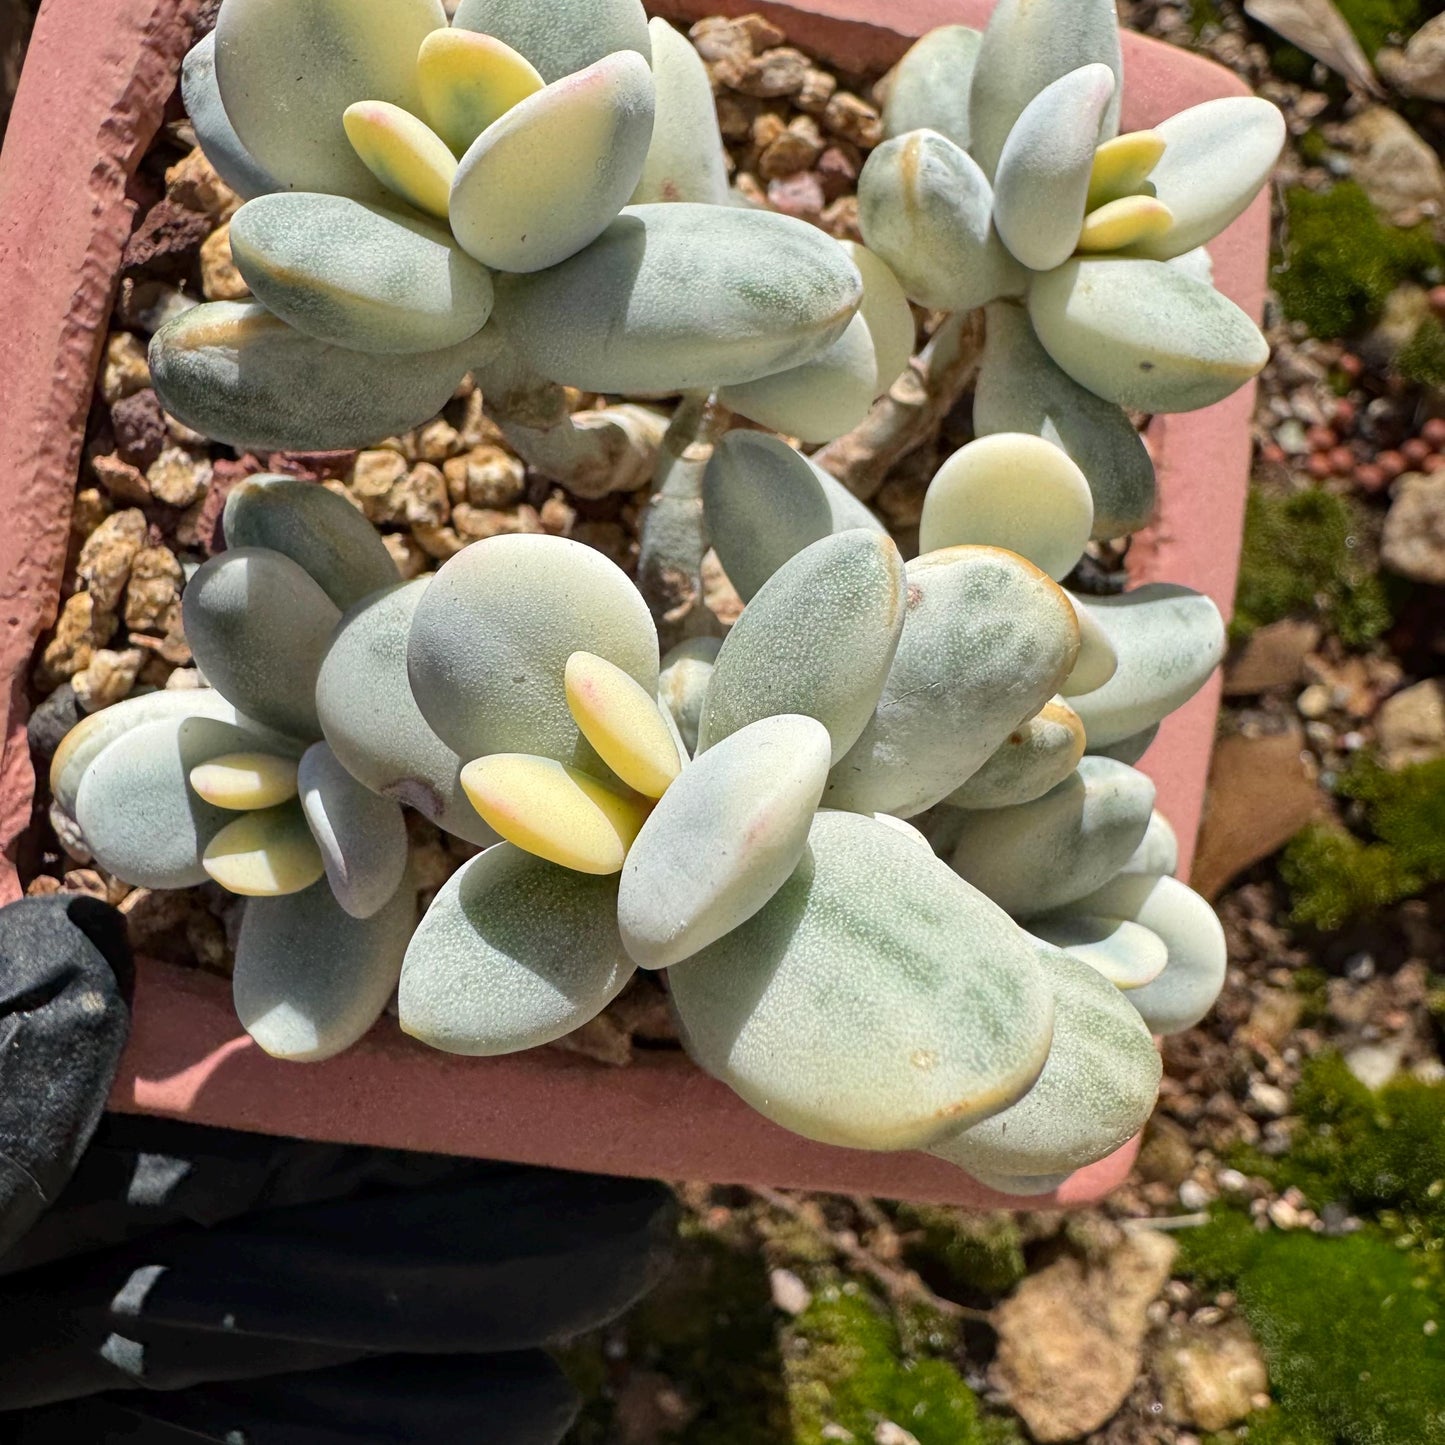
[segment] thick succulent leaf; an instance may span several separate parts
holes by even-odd
[[[1162,236],[1139,241],[1133,248],[1134,253],[1166,261],[1206,244],[1242,214],[1267,182],[1286,140],[1286,123],[1277,106],[1256,96],[1218,98],[1174,115],[1156,128],[1167,149],[1150,176],[1158,198],[1172,212],[1173,224]]]
[[[1013,730],[1040,711],[1073,667],[1079,648],[1079,629],[1066,595],[1043,572],[1014,554],[995,548],[961,547],[928,554],[907,566],[907,614],[900,644],[876,711],[853,748],[833,769],[824,801],[828,806],[911,817],[942,801],[982,767]]]
[[[995,198],[994,219],[999,235],[1014,257],[1034,271],[1049,271],[1072,256],[1079,240],[1102,121],[1116,90],[1114,71],[1107,64],[1095,63],[1081,66],[1046,86],[1024,109],[1004,143],[994,180]]]
[[[268,474],[244,478],[228,493],[222,519],[227,546],[234,548],[265,548],[288,556],[317,583],[337,607],[344,610],[374,592],[398,584],[397,568],[379,535],[352,503],[326,488],[288,476]]]
[[[343,125],[343,113],[354,101],[388,101],[416,114],[420,108],[415,59],[425,35],[447,23],[441,0],[274,0],[228,0],[217,17],[214,59],[221,100],[243,146],[284,188],[349,195],[365,200],[383,200],[385,191],[352,149]]]
[[[181,87],[183,101],[202,151],[223,182],[238,194],[247,199],[281,188],[279,183],[260,165],[239,140],[222,104],[216,81],[214,56],[215,32],[211,31],[188,52],[182,64]]]
[[[317,676],[340,611],[319,585],[288,557],[258,547],[225,551],[202,566],[186,586],[182,601],[184,629],[198,666],[216,689],[249,715],[297,737],[316,737],[320,731],[315,699]]]
[[[370,790],[418,811],[448,832],[483,847],[496,843],[496,836],[475,811],[460,784],[461,758],[432,731],[415,702],[407,671],[407,647],[413,613],[433,579],[426,575],[358,602],[341,618],[322,665],[316,691],[318,714],[328,743],[347,770]]]
[[[126,882],[149,888],[185,888],[207,881],[201,856],[211,839],[238,816],[204,801],[189,786],[190,772],[210,759],[254,746],[254,734],[215,718],[176,716],[137,724],[111,740],[85,770],[75,800],[75,816],[85,840],[101,866]]]
[[[298,761],[293,758],[255,751],[220,755],[192,769],[189,778],[191,788],[203,801],[228,811],[247,811],[272,808],[288,801],[298,794]]]
[[[1093,969],[1117,989],[1125,991],[1140,988],[1162,974],[1168,960],[1168,951],[1162,939],[1137,923],[1091,915],[1067,913],[1031,921],[1029,928],[1035,936]]]
[[[798,713],[819,720],[830,732],[834,762],[848,752],[873,714],[899,644],[907,599],[903,561],[890,537],[859,528],[827,537],[804,550],[778,570],[754,597],[722,646],[707,692],[699,730],[700,754],[759,719]]]
[[[699,724],[706,693],[722,641],[715,637],[698,637],[681,642],[664,656],[659,677],[659,701],[668,709],[689,757],[696,749]]]
[[[728,203],[728,167],[710,78],[706,66],[691,42],[660,16],[650,22],[652,65],[656,89],[656,109],[653,133],[642,176],[632,197],[632,203],[692,202],[722,205]]]
[[[722,388],[718,395],[722,404],[757,423],[810,444],[823,444],[842,436],[865,419],[878,392],[879,360],[867,322],[860,310],[839,339],[821,355],[797,367],[756,380]]]
[[[1094,157],[1087,200],[1087,209],[1092,212],[1102,206],[1121,199],[1146,193],[1146,183],[1164,153],[1167,143],[1157,130],[1131,132],[1117,136],[1098,147]]]
[[[987,179],[971,156],[945,137],[925,129],[885,142],[872,153],[859,179],[860,225],[865,243],[891,268],[912,301],[937,309],[971,309],[1006,295],[1019,295],[1025,288],[1027,274],[1003,246],[992,226],[993,194]]]
[[[1207,247],[1200,246],[1170,259],[1168,263],[1194,279],[1210,286],[1214,286],[1214,264],[1212,255]]]
[[[949,547],[964,545],[997,546],[1021,555],[1057,581],[1069,575],[1082,556],[1093,525],[1093,502],[1089,485],[1082,471],[1059,446],[1028,433],[998,433],[969,442],[943,463],[926,492],[920,525],[920,551],[925,554]]]
[[[592,653],[622,668],[650,694],[656,694],[659,662],[656,630],[645,601],[621,569],[600,553],[580,543],[549,536],[511,535],[489,538],[464,550],[444,565],[416,605],[407,656],[412,685],[420,710],[441,739],[468,760],[502,752],[536,754],[587,767],[596,754],[582,741],[565,696],[565,671],[568,658],[578,650]]]
[[[525,851],[564,868],[599,876],[616,875],[647,816],[652,800],[614,790],[586,773],[548,758],[519,754],[494,754],[468,764],[461,772],[462,784],[477,811],[502,838]]]
[[[1076,246],[1080,253],[1105,253],[1121,251],[1140,245],[1167,233],[1174,222],[1173,214],[1163,202],[1151,196],[1128,196],[1106,204],[1087,214]]]
[[[249,200],[231,219],[231,255],[257,300],[297,330],[335,347],[386,354],[444,350],[478,333],[491,314],[491,276],[453,243],[446,228],[339,195],[283,194]],[[387,365],[373,360],[377,374]]]
[[[953,867],[967,880],[1016,917],[1029,918],[1067,906],[1088,895],[1119,872],[1145,836],[1155,797],[1155,785],[1142,773],[1108,759],[1085,757],[1071,776],[1037,801],[1012,808],[969,813],[951,858]]]
[[[343,910],[324,879],[301,893],[282,898],[249,900],[245,908],[237,945],[232,998],[241,1024],[262,1049],[274,1057],[297,1062],[321,1061],[340,1053],[359,1040],[380,1017],[395,988],[416,919],[415,883],[408,875],[384,908],[367,920],[357,920]]]
[[[615,775],[630,788],[648,798],[660,798],[677,778],[682,767],[673,733],[654,694],[641,686],[633,677],[609,661],[586,652],[576,652],[567,661],[564,678],[566,697],[573,718],[585,738]]]
[[[902,285],[890,266],[866,247],[856,242],[847,241],[840,243],[858,268],[865,286],[859,313],[867,323],[877,359],[877,394],[887,391],[907,368],[916,348],[917,326],[912,309]]]
[[[969,148],[971,137],[969,113],[973,72],[982,40],[982,32],[965,25],[939,26],[918,40],[888,77],[888,94],[883,113],[885,135],[889,140],[920,129],[934,130],[965,150]]]
[[[458,161],[444,141],[421,120],[401,107],[382,101],[364,101],[348,106],[342,119],[354,151],[390,195],[432,216],[445,220],[448,215],[450,191]]]
[[[865,527],[883,533],[883,527],[863,503],[821,467],[775,436],[739,428],[718,441],[704,475],[702,488],[708,536],[735,590],[748,603],[777,570],[808,546],[836,532]]]
[[[1094,691],[1107,683],[1117,671],[1118,659],[1108,635],[1084,602],[1072,593],[1067,593],[1074,608],[1080,631],[1081,645],[1078,659],[1073,670],[1059,690],[1064,697],[1071,697]]]
[[[857,268],[830,236],[805,222],[772,212],[679,203],[630,207],[587,250],[542,274],[503,278],[498,287],[497,319],[513,346],[544,378],[589,391],[663,394],[742,383],[802,364],[825,352],[847,328],[862,299],[862,280]]]
[[[256,303],[215,302],[198,305],[164,325],[152,339],[148,356],[152,382],[167,411],[185,424],[242,452],[352,450],[419,425],[441,410],[468,369],[476,346],[469,341],[446,349],[379,359],[364,353],[330,345],[293,328]]]
[[[1115,93],[1103,117],[1099,139],[1106,142],[1117,134],[1122,87],[1122,63],[1115,0],[1072,0],[1059,4],[1040,4],[1035,0],[1000,0],[994,8],[978,54],[970,98],[971,150],[988,176],[993,175],[1011,130],[1029,103],[1049,85],[1082,66],[1093,63],[1108,65],[1117,80]]]
[[[595,1018],[620,992],[635,971],[622,946],[616,920],[617,880],[567,871],[503,842],[474,859],[447,881],[424,916],[406,953],[399,990],[399,1016],[402,1030],[433,1048],[468,1056],[501,1056],[553,1042]]]
[[[577,74],[558,80],[520,102],[480,135],[460,161],[450,193],[451,226],[461,247],[485,265],[505,272],[539,272],[575,255],[605,231],[630,199],[643,172],[653,131],[655,98],[652,75],[645,60],[630,50],[610,55]]]
[[[640,0],[570,0],[567,5],[546,4],[533,0],[460,0],[453,25],[498,38],[528,59],[548,83],[578,71],[617,51],[632,50],[651,60],[651,46],[647,18]]]
[[[1107,1157],[1143,1129],[1154,1107],[1162,1071],[1161,1061],[1147,1030],[1124,998],[1092,969],[1053,948],[1039,948],[1041,968],[1053,991],[1055,1024],[1049,1058],[1035,1086],[1014,1106],[934,1147],[932,1152],[971,1173],[1001,1178],[1067,1174]]]
[[[1094,506],[1093,538],[1106,541],[1141,529],[1153,515],[1156,499],[1155,469],[1143,440],[1127,413],[1081,386],[1055,364],[1039,342],[1023,307],[999,302],[988,307],[986,340],[974,397],[974,426],[979,436],[1008,432],[1037,435],[1063,448],[1088,479]]]
[[[461,156],[486,129],[524,99],[542,89],[545,83],[531,63],[506,43],[491,36],[453,27],[432,32],[422,44],[418,56],[418,82],[425,116],[430,125],[457,156]]]
[[[1035,281],[1028,298],[1029,313],[1039,339],[1054,361],[1078,383],[1114,404],[1157,414],[1197,410],[1222,400],[1260,372],[1269,357],[1268,343],[1249,317],[1229,299],[1175,267],[1155,261],[1111,258],[1073,260]]]
[[[1109,745],[1093,746],[1088,747],[1088,754],[1109,757],[1132,766],[1138,763],[1146,754],[1158,735],[1160,724],[1156,723],[1149,727]]]
[[[1195,695],[1222,660],[1226,646],[1225,624],[1212,599],[1175,584],[1153,583],[1115,597],[1079,599],[1107,635],[1118,658],[1118,668],[1111,680],[1099,689],[1071,698],[1071,704],[1084,720],[1091,751],[1115,745],[1156,724]]]
[[[618,902],[618,919],[625,947],[636,964],[649,969],[668,968],[701,951],[755,915],[790,878],[801,858],[828,773],[831,745],[827,730],[813,718],[793,715],[764,718],[731,735],[700,757],[668,791],[643,827],[624,864]]]
[[[1227,966],[1227,948],[1222,926],[1209,904],[1184,884],[1170,877],[1127,875],[1117,878],[1076,904],[1076,911],[1135,922],[1161,938],[1168,951],[1168,965],[1154,981],[1124,995],[1139,1012],[1152,1033],[1166,1035],[1185,1031],[1199,1023],[1213,1006],[1224,984]]]
[[[1177,872],[1179,861],[1179,849],[1177,837],[1171,824],[1157,810],[1152,815],[1144,838],[1120,873],[1150,877],[1171,876]]]
[[[313,745],[302,758],[299,773],[301,805],[336,899],[346,913],[358,919],[370,918],[381,910],[400,888],[408,861],[408,837],[400,805],[363,787],[345,768],[325,741]]]
[[[1047,704],[1036,716],[1014,730],[976,773],[946,800],[953,807],[973,810],[1011,807],[1036,800],[1066,780],[1075,771],[1084,754],[1084,726],[1072,709],[1059,700]]]
[[[773,899],[747,922],[668,974],[671,993],[691,1056],[765,1116],[804,1137],[847,1147],[888,1150],[924,1147],[1015,1102],[1033,1083],[1048,1053],[1053,1012],[1050,991],[1029,941],[1007,916],[895,829],[863,815],[825,811],[815,818],[802,862]]]
[[[210,878],[231,893],[249,897],[275,898],[300,893],[315,883],[325,872],[323,859],[298,800],[275,807],[241,814],[214,835],[202,854],[202,863]]]

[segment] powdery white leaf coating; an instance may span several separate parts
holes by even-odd
[[[619,666],[652,695],[657,691],[659,662],[656,630],[644,599],[619,567],[600,553],[580,543],[552,536],[508,535],[485,539],[465,549],[441,568],[415,608],[408,648],[408,667],[416,703],[440,738],[467,760],[503,752],[536,754],[585,767],[596,757],[582,740],[565,698],[566,660],[576,651],[590,652]]]
[[[876,395],[887,391],[907,368],[916,350],[917,326],[912,309],[902,285],[890,266],[866,247],[856,242],[844,241],[839,244],[858,268],[865,286],[859,313],[867,323],[877,359]]]
[[[469,366],[475,348],[470,339],[450,348],[390,357],[383,364],[372,355],[327,344],[292,327],[256,303],[217,302],[198,305],[165,324],[152,339],[148,356],[152,382],[167,411],[185,424],[243,452],[351,450],[406,431],[435,415],[452,395]]]
[[[1000,302],[988,307],[985,344],[974,399],[974,424],[978,436],[1007,432],[1035,434],[1063,448],[1088,478],[1094,506],[1093,539],[1106,540],[1133,533],[1148,523],[1156,504],[1155,468],[1138,430],[1124,411],[1081,386],[1055,364],[1036,337],[1026,311],[1018,304]]]
[[[205,801],[230,811],[247,811],[274,807],[296,796],[298,791],[298,764],[296,759],[260,752],[223,754],[191,770],[189,781],[192,789]]]
[[[1178,257],[1212,240],[1245,211],[1268,180],[1286,139],[1286,123],[1278,107],[1260,97],[1221,97],[1176,114],[1155,128],[1167,147],[1151,176],[1158,200],[1168,206],[1174,221],[1164,236],[1135,243],[1133,253],[1162,260]]]
[[[1078,67],[1045,87],[1023,110],[1005,142],[994,179],[994,221],[1000,236],[1015,258],[1034,271],[1046,271],[1060,265],[1072,255],[1080,238],[1101,123],[1115,93],[1115,75],[1107,64],[1095,63]]]
[[[432,578],[426,575],[359,601],[340,620],[323,662],[317,684],[317,710],[326,739],[346,769],[370,790],[418,811],[445,831],[485,848],[498,838],[475,811],[460,784],[461,757],[432,732],[415,701],[407,672],[407,647],[412,617]]]
[[[673,648],[663,657],[659,681],[659,701],[668,709],[689,757],[696,750],[698,729],[707,687],[723,640],[715,637],[699,637],[686,640]]]
[[[368,920],[355,919],[341,908],[325,879],[298,894],[272,899],[253,899],[246,904],[237,945],[233,981],[233,1001],[242,1026],[268,1055],[295,1062],[323,1061],[344,1051],[366,1034],[381,1015],[396,986],[404,956],[416,922],[415,882],[409,874],[386,905]]]
[[[641,830],[624,864],[618,901],[618,920],[627,953],[644,969],[668,968],[703,950],[757,913],[789,879],[800,861],[828,773],[831,746],[827,729],[810,716],[786,715],[766,718],[736,732],[702,755],[667,792]]]
[[[1152,583],[1115,597],[1078,599],[1107,635],[1118,659],[1118,668],[1110,681],[1094,691],[1073,697],[1070,703],[1084,720],[1091,752],[1114,746],[1156,724],[1195,695],[1223,659],[1227,641],[1223,619],[1212,599],[1177,584]]]
[[[426,119],[457,156],[461,156],[488,127],[518,103],[543,88],[545,82],[529,61],[503,42],[492,37],[456,27],[431,32],[418,52],[418,80]]]
[[[1214,267],[1213,258],[1207,247],[1200,246],[1175,257],[1170,258],[1168,263],[1206,285],[1214,285]]]
[[[458,162],[444,140],[420,119],[408,111],[384,101],[364,101],[348,106],[343,116],[343,125],[354,150],[389,195],[431,216],[445,220],[448,215],[450,189]]]
[[[1089,755],[1105,756],[1132,766],[1138,763],[1146,754],[1158,735],[1160,724],[1156,723],[1111,745],[1088,748]]]
[[[185,633],[199,667],[212,685],[234,704],[269,725],[300,737],[316,737],[320,731],[315,699],[317,676],[340,612],[320,586],[286,555],[260,548],[236,548],[220,554],[203,565],[188,582],[181,601]]]
[[[486,270],[461,251],[443,228],[342,197],[303,193],[278,193],[245,204],[231,220],[232,258],[258,300],[283,320],[314,338],[335,346],[384,354],[433,351],[456,345],[479,331],[491,315],[493,282]]]
[[[208,880],[200,857],[212,838],[238,815],[203,801],[189,786],[190,771],[213,758],[255,746],[254,734],[215,718],[173,716],[136,725],[111,740],[85,770],[75,799],[75,816],[87,844],[102,868],[133,885],[157,889],[190,887]]]
[[[769,903],[743,925],[668,974],[670,990],[689,1051],[697,1062],[775,1123],[819,1142],[877,1151],[927,1147],[961,1127],[1009,1107],[1034,1083],[1047,1055],[1052,1029],[1052,997],[1030,942],[1005,914],[907,837],[870,817],[826,810],[815,817],[802,863]]]
[[[276,807],[233,815],[233,821],[215,835],[203,851],[202,862],[210,878],[231,893],[248,897],[274,898],[299,893],[323,878],[325,870],[322,856],[297,800]]]
[[[997,433],[968,443],[943,462],[927,491],[921,516],[919,546],[923,554],[958,545],[995,546],[1020,554],[1057,581],[1065,577],[1078,565],[1093,525],[1093,500],[1085,475],[1061,448],[1039,437],[1023,433]]]
[[[932,845],[927,837],[918,828],[904,820],[887,813],[876,813],[871,816],[878,822],[890,828],[915,845],[926,850],[930,857],[935,856]]]
[[[835,241],[823,231],[793,217],[757,210],[676,203],[629,207],[590,247],[544,273],[500,279],[496,318],[510,342],[538,373],[554,382],[596,392],[664,394],[738,384],[802,364],[824,353],[848,327],[862,299],[862,276]]]
[[[967,25],[939,26],[917,41],[887,78],[887,98],[883,113],[885,136],[890,139],[921,129],[936,131],[966,151],[972,138],[969,115],[972,78],[983,34]]]
[[[702,490],[709,538],[732,584],[744,601],[749,602],[779,568],[807,547],[833,533],[862,527],[883,533],[884,527],[864,504],[822,468],[776,436],[740,429],[729,432],[718,442],[704,474]]]
[[[202,151],[223,182],[246,200],[282,187],[251,155],[240,141],[224,109],[216,82],[214,58],[215,32],[211,31],[188,52],[182,64],[181,87],[183,101]]]
[[[1050,84],[1082,66],[1093,63],[1108,65],[1117,80],[1114,95],[1103,117],[1099,139],[1106,142],[1117,134],[1123,85],[1123,70],[1115,0],[1070,0],[1065,4],[1041,4],[1036,0],[999,0],[993,10],[977,56],[970,97],[971,151],[987,175],[993,175],[1010,132],[1028,104]]]
[[[1074,668],[1059,690],[1065,698],[1095,691],[1109,681],[1117,671],[1118,659],[1108,635],[1082,600],[1072,593],[1065,592],[1074,608],[1080,631],[1081,643],[1079,656]]]
[[[1066,913],[1031,921],[1029,930],[1040,939],[1092,968],[1117,989],[1126,991],[1138,988],[1152,981],[1162,973],[1168,961],[1168,951],[1162,939],[1137,923],[1083,914]]]
[[[1123,874],[1156,877],[1176,874],[1179,862],[1179,849],[1177,836],[1166,818],[1156,810],[1151,815],[1145,836],[1134,854],[1121,870]]]
[[[607,229],[630,199],[641,176],[652,137],[655,99],[652,75],[645,60],[631,51],[621,51],[522,100],[481,134],[462,158],[452,183],[450,209],[451,228],[463,249],[487,266],[507,272],[537,272],[557,264],[585,248]]]
[[[1154,981],[1124,996],[1138,1010],[1151,1033],[1167,1035],[1184,1031],[1199,1023],[1213,1006],[1224,984],[1227,966],[1227,945],[1222,927],[1209,903],[1182,883],[1170,877],[1127,875],[1116,878],[1075,905],[1077,911],[1135,922],[1161,938],[1168,951],[1168,965]]]
[[[405,875],[408,857],[407,831],[400,806],[365,787],[346,770],[328,744],[315,743],[301,759],[298,779],[304,816],[320,852],[334,896],[346,913],[361,920],[376,915],[395,894]]]
[[[912,817],[942,801],[983,766],[1014,729],[1039,712],[1074,665],[1079,647],[1079,628],[1065,594],[1043,572],[1015,554],[995,548],[957,547],[925,555],[907,567],[907,613],[903,634],[878,706],[853,749],[833,768],[825,798],[827,806]]]
[[[1016,917],[1029,918],[1064,907],[1089,894],[1118,873],[1145,836],[1155,797],[1154,783],[1141,773],[1108,759],[1084,757],[1074,774],[1039,799],[1013,808],[969,813],[952,855],[952,866],[967,880]]]
[[[1085,964],[1052,948],[1039,947],[1039,960],[1054,997],[1055,1025],[1048,1061],[1034,1088],[1010,1108],[934,1147],[930,1152],[978,1176],[999,1179],[1067,1174],[1107,1157],[1142,1130],[1153,1109],[1162,1072],[1161,1058],[1136,1013],[1115,989]]]
[[[1251,319],[1229,299],[1175,267],[1156,261],[1110,258],[1073,260],[1036,280],[1028,297],[1029,314],[1039,339],[1053,360],[1078,383],[1114,404],[1157,414],[1197,410],[1222,400],[1259,373],[1268,359],[1269,345]]]
[[[385,191],[351,148],[341,119],[348,105],[371,99],[390,102],[416,114],[421,110],[415,59],[425,35],[448,22],[439,0],[227,0],[216,19],[215,66],[221,101],[243,146],[284,188],[349,195],[366,200],[384,200]]]
[[[651,61],[651,45],[647,17],[640,0],[571,0],[565,5],[542,3],[537,0],[461,0],[452,24],[498,38],[528,59],[549,83],[577,71],[617,51],[632,50]]]
[[[687,38],[660,16],[650,22],[653,73],[656,87],[656,113],[650,149],[631,203],[695,202],[719,205],[727,204],[729,187],[727,163],[710,77],[701,56]]]
[[[622,946],[616,920],[617,881],[565,870],[503,842],[475,858],[446,882],[423,918],[406,953],[398,994],[401,1029],[433,1048],[468,1056],[496,1056],[540,1046],[562,1037],[595,1018],[620,992],[635,971]]]
[[[565,671],[565,691],[570,710],[583,735],[617,777],[630,788],[648,798],[660,798],[674,782],[682,768],[673,728],[669,726],[657,698],[614,664],[585,652],[577,652],[568,659]]]
[[[903,627],[906,598],[903,559],[887,535],[857,529],[831,536],[809,546],[779,569],[753,598],[723,644],[710,681],[699,728],[699,755],[759,719],[794,713],[816,718],[830,733],[834,762],[845,754],[867,725],[887,679]]]
[[[985,175],[971,156],[945,137],[925,129],[886,142],[871,154],[859,178],[860,227],[865,242],[893,271],[912,301],[937,309],[972,309],[1004,295],[1019,295],[1027,285],[1027,274],[1002,245],[992,226],[993,192]]]
[[[1015,729],[976,773],[946,800],[952,807],[972,810],[1011,807],[1038,799],[1072,775],[1084,754],[1084,731],[1082,722],[1068,705],[1056,700],[1046,705],[1035,717]]]
[[[374,592],[399,583],[396,566],[377,532],[351,502],[322,486],[288,476],[267,474],[243,478],[228,493],[223,514],[223,528],[228,548],[265,548],[288,556],[317,583],[337,607],[344,610]]]
[[[845,434],[865,419],[878,392],[879,361],[867,322],[860,310],[839,339],[820,356],[797,367],[748,382],[722,388],[718,394],[721,404],[757,423],[797,438],[808,445],[829,442]]]

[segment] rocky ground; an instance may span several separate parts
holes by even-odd
[[[1279,173],[1270,362],[1255,418],[1255,477],[1227,697],[1195,883],[1218,902],[1232,950],[1227,990],[1208,1024],[1167,1044],[1165,1085],[1134,1181],[1098,1212],[997,1217],[830,1197],[679,1186],[685,1209],[680,1266],[665,1288],[630,1320],[573,1348],[569,1359],[590,1400],[575,1445],[813,1445],[824,1440],[929,1445],[1084,1439],[1095,1445],[1189,1445],[1238,1438],[1274,1445],[1418,1445],[1445,1440],[1445,1356],[1437,1324],[1445,1305],[1445,891],[1445,222],[1445,24],[1423,0],[1251,0],[1252,21],[1237,0],[1124,0],[1130,25],[1224,62],[1285,109],[1292,139]],[[88,432],[62,616],[36,656],[34,745],[41,761],[76,717],[143,687],[197,685],[178,615],[184,577],[212,551],[226,489],[249,471],[286,469],[344,493],[381,527],[404,575],[437,565],[470,540],[515,530],[575,536],[632,565],[642,494],[574,497],[526,472],[466,386],[432,424],[358,454],[239,457],[167,418],[149,385],[143,347],[161,320],[197,300],[243,296],[225,226],[236,202],[200,158],[177,108],[140,172],[141,216],[130,244]],[[871,77],[834,76],[764,20],[752,19],[693,31],[714,74],[738,187],[760,201],[851,236],[857,170],[880,134]],[[27,868],[32,891],[89,891],[121,905],[142,949],[226,971],[231,912],[220,893],[128,890],[93,867],[76,839],[43,818]],[[661,997],[647,984],[570,1044],[615,1065],[670,1036]],[[968,438],[966,402],[878,490],[872,501],[906,540],[938,453]],[[467,852],[420,824],[415,834],[424,877],[436,887]],[[714,568],[705,605],[726,620],[737,601]]]

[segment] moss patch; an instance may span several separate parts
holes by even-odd
[[[1383,222],[1364,190],[1356,182],[1342,182],[1319,194],[1297,186],[1286,194],[1286,248],[1273,280],[1286,316],[1302,323],[1317,337],[1338,337],[1362,330],[1378,318],[1394,288],[1409,279],[1430,279],[1441,265],[1441,253],[1427,225],[1403,230]]]
[[[1402,43],[1433,14],[1437,6],[1424,0],[1336,0],[1337,7],[1371,58],[1385,45]]]
[[[1407,380],[1426,387],[1445,387],[1445,328],[1435,318],[1429,318],[1420,325],[1411,341],[1400,351],[1395,363],[1397,370]]]
[[[895,1208],[899,1229],[916,1236],[907,1247],[908,1264],[931,1278],[943,1277],[953,1288],[952,1292],[995,1299],[1011,1291],[1028,1273],[1019,1230],[1013,1217],[1003,1214],[975,1214],[936,1206],[904,1204]]]

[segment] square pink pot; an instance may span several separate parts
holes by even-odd
[[[638,1176],[783,1186],[986,1207],[1080,1205],[1102,1198],[1127,1175],[1138,1141],[1041,1200],[1013,1200],[984,1189],[950,1166],[917,1154],[879,1155],[815,1145],[774,1127],[677,1054],[646,1055],[618,1070],[550,1049],[489,1061],[455,1059],[412,1044],[388,1020],[340,1060],[304,1067],[270,1061],[239,1030],[223,980],[145,961],[139,971],[133,1034],[110,1106],[260,1132],[416,1149]],[[83,431],[121,257],[136,212],[127,185],[160,123],[191,35],[197,0],[48,0],[39,16],[0,164],[0,506],[0,665],[6,714],[0,770],[0,902],[21,893],[13,859],[32,812],[34,781],[26,741],[26,680],[36,640],[55,618]],[[1171,579],[1208,593],[1226,610],[1233,598],[1249,462],[1252,387],[1206,411],[1157,421],[1149,436],[1161,479],[1161,516],[1130,553],[1134,582]],[[680,20],[757,10],[778,21],[793,41],[848,71],[875,71],[896,61],[913,38],[942,23],[984,23],[990,0],[656,0],[650,10]],[[1126,128],[1142,128],[1212,97],[1248,93],[1234,76],[1209,62],[1144,38],[1126,35]],[[1218,699],[1217,684],[1168,721],[1144,763],[1189,856],[1200,816]],[[1257,317],[1263,304],[1269,205],[1263,198],[1213,246],[1219,288]]]

